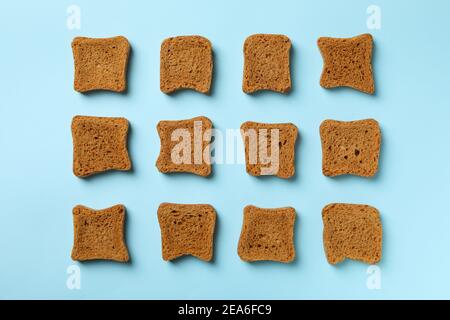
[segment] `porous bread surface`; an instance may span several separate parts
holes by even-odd
[[[322,37],[318,39],[318,44],[324,63],[323,69],[320,81],[320,85],[325,88],[330,88],[343,86],[350,87],[369,94],[373,94],[375,90],[371,61],[372,59],[373,39],[370,34],[364,34],[350,38],[340,38]]]
[[[119,204],[103,210],[96,210],[80,205],[73,208],[74,238],[74,242],[71,256],[73,260],[81,261],[102,259],[103,260],[112,260],[126,263],[129,259],[129,254],[124,239],[125,207]]]
[[[185,204],[163,203],[159,206],[158,213],[158,219],[161,231],[162,247],[162,256],[164,260],[172,260],[184,255],[191,255],[205,261],[210,261],[213,256],[213,240],[216,217],[216,213],[214,209],[211,205],[203,204]]]
[[[163,173],[186,172],[202,176],[209,176],[212,170],[211,165],[210,151],[211,135],[204,131],[212,129],[212,121],[206,117],[200,116],[185,120],[165,121],[160,121],[157,126],[157,130],[160,138],[160,153],[157,160],[156,165],[159,171]],[[182,138],[176,139],[172,142],[172,133],[178,129],[185,129],[189,132],[191,139],[191,148],[190,163],[175,163],[172,159],[172,152],[177,144],[181,143]],[[196,150],[194,145],[196,141],[194,135],[194,125],[196,121],[201,121],[201,133],[203,136],[201,148],[202,157],[200,162],[196,163],[194,154]]]
[[[243,90],[246,93],[252,93],[261,90],[269,90],[284,93],[291,91],[290,64],[290,57],[291,41],[286,35],[266,34],[256,34],[250,36],[245,40],[243,49],[244,53],[244,59]]]
[[[251,262],[253,261],[268,260],[286,263],[292,262],[295,258],[294,235],[295,209],[290,207],[271,209],[265,209],[249,205],[244,208],[244,215],[242,228],[238,246],[238,254],[242,260]]]
[[[129,157],[127,148],[128,120],[124,118],[81,116],[75,116],[72,121],[71,125],[73,141],[73,171],[76,176],[83,177],[109,170],[121,170],[123,171],[131,169],[131,162]]]
[[[127,87],[127,69],[130,47],[128,40],[122,36],[108,38],[97,38],[75,37],[72,42],[72,49],[73,53],[75,70],[74,81],[74,89],[79,92],[86,92],[94,90],[106,90],[118,92],[124,92]]]
[[[379,157],[381,142],[381,133],[379,125],[377,121],[373,119],[367,119],[363,120],[352,121],[344,122],[346,121],[327,120],[323,121],[320,127],[320,132],[322,148],[322,171],[325,176],[335,176],[345,174],[356,175],[366,177],[371,177],[375,175],[378,170]]]
[[[359,260],[369,264],[374,264],[380,261],[382,254],[382,227],[379,213],[377,209],[368,205],[334,203],[326,206],[322,211],[323,225],[324,223],[323,237],[324,247],[327,259],[330,264],[335,264],[340,262],[347,258],[352,259]]]
[[[212,46],[209,40],[200,36],[178,36],[165,39],[162,43],[160,53],[160,88],[162,92],[169,93],[181,89],[192,89],[202,93],[209,93],[211,87],[213,67]]]
[[[244,141],[245,148],[246,170],[250,175],[257,176],[261,176],[261,169],[271,165],[262,162],[259,156],[259,144],[255,150],[258,150],[257,159],[257,163],[251,163],[249,154],[250,150],[250,139],[247,131],[251,129],[255,130],[258,143],[260,143],[260,135],[261,129],[266,130],[267,148],[267,155],[271,155],[271,150],[272,138],[271,129],[279,130],[278,138],[279,148],[278,146],[279,154],[278,158],[279,162],[279,166],[278,171],[275,175],[281,178],[289,178],[295,175],[295,148],[298,131],[297,127],[291,123],[278,123],[274,124],[266,123],[262,123],[247,121],[241,125],[241,134]]]

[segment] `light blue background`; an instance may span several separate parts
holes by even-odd
[[[449,1],[203,1],[80,1],[1,1],[0,19],[1,41],[0,164],[1,171],[0,250],[0,298],[181,298],[376,298],[449,298],[450,220],[448,201],[450,193],[449,136],[449,76],[450,72],[448,30]],[[297,177],[289,181],[273,178],[260,179],[247,175],[243,165],[215,165],[213,177],[208,179],[189,175],[162,175],[154,166],[159,150],[159,139],[155,128],[158,120],[191,118],[198,115],[209,116],[217,129],[238,128],[243,121],[292,122],[299,126],[300,140],[297,155]],[[323,251],[321,209],[330,202],[366,203],[378,207],[382,216],[384,237],[381,290],[367,290],[367,264],[349,261],[335,267],[328,264]],[[382,149],[379,174],[373,180],[356,177],[327,178],[321,174],[321,150],[318,128],[323,119],[353,120],[372,117],[382,126]],[[113,172],[82,180],[72,174],[71,118],[76,115],[125,116],[131,123],[129,147],[134,169],[133,173]],[[70,42],[77,35],[93,37],[127,36],[133,49],[129,73],[129,93],[125,95],[106,93],[83,95],[73,91],[73,62]],[[173,263],[162,261],[159,227],[156,214],[158,205],[165,201],[184,203],[211,203],[219,213],[213,264],[187,257]],[[291,206],[297,209],[296,240],[297,261],[291,264],[263,263],[251,264],[240,261],[237,251],[243,207],[248,204],[266,207]],[[132,259],[131,265],[106,262],[75,263],[70,258],[73,237],[72,208],[77,204],[102,208],[122,202],[127,208],[126,238]],[[187,91],[169,97],[159,91],[159,48],[162,40],[169,36],[199,34],[211,40],[215,54],[212,96]],[[347,37],[371,31],[375,40],[374,65],[377,93],[373,97],[350,89],[324,90],[318,84],[323,63],[315,42],[319,36]],[[292,64],[293,92],[285,96],[272,92],[249,97],[241,91],[244,39],[252,33],[280,33],[288,35],[293,43]],[[382,11],[382,30],[368,30],[366,8],[371,4],[379,5]],[[66,7],[75,3],[81,7],[81,31],[66,28]],[[68,290],[66,268],[74,263],[81,266],[82,290]]]

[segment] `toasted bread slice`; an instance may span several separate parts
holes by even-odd
[[[245,40],[244,47],[244,60],[243,91],[246,93],[253,93],[262,90],[268,90],[283,93],[288,93],[291,89],[290,66],[290,57],[291,41],[286,35],[266,34],[255,34],[250,36]]]
[[[244,208],[244,218],[238,248],[238,254],[242,260],[250,262],[264,260],[276,261],[286,263],[292,262],[295,258],[294,235],[295,209],[290,207],[271,209],[264,209],[249,205]]]
[[[212,132],[212,122],[206,117],[201,116],[190,119],[170,121],[159,121],[157,128],[161,143],[160,153],[156,163],[158,170],[163,173],[186,172],[202,176],[208,176],[211,172],[211,166],[210,147]]]
[[[212,206],[204,204],[185,204],[163,203],[159,206],[158,213],[158,220],[161,228],[162,250],[162,255],[164,260],[172,260],[184,255],[191,255],[205,261],[210,261],[213,256],[213,242],[216,217],[216,212]]]
[[[80,205],[73,208],[74,238],[74,242],[71,256],[73,260],[83,261],[88,260],[112,260],[120,262],[125,262],[129,261],[129,254],[124,239],[125,207],[122,205],[116,205],[106,209],[100,210],[96,210]]]
[[[320,133],[322,145],[322,168],[324,176],[334,176],[346,174],[356,175],[366,177],[372,177],[377,173],[381,143],[381,131],[378,122],[372,118],[363,120],[344,122],[346,121],[327,120],[323,121],[320,127]]]
[[[322,212],[323,224],[324,224],[323,237],[324,247],[327,259],[330,264],[336,264],[347,258],[352,259],[359,260],[369,264],[374,264],[380,261],[382,254],[382,227],[379,213],[376,208],[366,205],[336,203],[325,206]]]
[[[127,69],[130,50],[130,46],[128,40],[122,36],[108,38],[97,38],[77,37],[72,40],[72,48],[75,68],[74,85],[75,90],[82,93],[94,90],[105,90],[119,92],[124,92],[127,88]]]
[[[370,34],[364,34],[350,38],[340,38],[322,37],[318,39],[318,44],[324,63],[322,74],[320,81],[320,85],[325,88],[342,87],[340,86],[350,87],[368,94],[373,94],[375,90],[371,60],[372,60],[373,39]]]
[[[199,92],[207,94],[210,92],[212,77],[213,67],[212,46],[209,40],[200,36],[179,36],[165,39],[161,45],[160,58],[160,88],[163,93],[171,93],[177,90],[184,89],[192,89]]]
[[[72,121],[71,125],[73,141],[73,171],[76,176],[83,177],[110,170],[118,170],[125,171],[131,169],[131,162],[128,154],[127,145],[127,139],[129,124],[125,118],[102,117],[80,116],[75,116]]]
[[[291,123],[283,123],[275,124],[252,122],[248,121],[241,125],[241,133],[245,146],[246,170],[249,174],[254,176],[269,175],[275,175],[281,178],[289,178],[295,175],[295,148],[298,131],[297,127]]]

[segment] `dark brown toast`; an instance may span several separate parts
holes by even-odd
[[[129,254],[124,239],[125,207],[122,205],[116,205],[106,209],[100,210],[96,210],[80,205],[73,208],[74,238],[74,242],[71,256],[73,260],[83,261],[88,260],[112,260],[120,262],[125,262],[129,261]]]
[[[370,34],[363,34],[350,38],[340,38],[322,37],[318,39],[318,44],[324,63],[322,74],[320,81],[320,85],[325,88],[331,88],[345,86],[370,94],[374,94],[375,90],[371,60],[372,60],[373,39]]]
[[[289,178],[295,175],[295,148],[298,131],[297,127],[291,123],[285,123],[273,124],[252,122],[248,121],[241,125],[241,134],[244,141],[245,148],[246,168],[247,173],[254,176],[269,175],[275,175],[281,178]],[[278,139],[278,144],[272,144],[272,138]],[[266,149],[265,156],[261,153],[261,148]],[[278,157],[274,156],[278,153]],[[260,139],[265,137],[265,140]],[[275,153],[272,155],[272,150]]]
[[[125,171],[131,169],[131,162],[128,154],[127,145],[127,139],[129,124],[125,118],[100,117],[82,116],[75,116],[72,121],[71,125],[73,141],[73,171],[76,176],[80,177],[84,177],[101,172],[111,170],[118,170]]]
[[[242,88],[245,93],[252,93],[261,90],[269,90],[287,94],[291,89],[290,66],[290,57],[291,41],[286,35],[266,34],[255,34],[250,36],[245,40],[244,47],[244,71]]]
[[[238,250],[238,254],[242,260],[250,262],[264,260],[276,261],[286,263],[292,262],[295,258],[294,235],[295,209],[290,207],[271,209],[264,209],[249,205],[244,208],[244,215],[242,229],[239,241]]]
[[[213,256],[213,242],[216,216],[216,212],[212,206],[204,204],[185,204],[163,203],[159,206],[158,213],[158,220],[161,228],[162,250],[162,255],[164,260],[172,260],[184,255],[191,255],[205,261],[210,261]]]
[[[157,126],[157,130],[160,138],[161,146],[160,153],[156,163],[158,170],[163,173],[186,172],[202,176],[208,176],[211,172],[211,165],[210,150],[212,123],[207,117],[200,116],[191,119],[170,121],[160,121]],[[188,136],[183,136],[185,132]],[[187,145],[183,144],[185,140]]]
[[[161,45],[160,58],[160,88],[162,92],[167,93],[182,89],[192,89],[205,94],[209,93],[211,87],[213,67],[212,46],[209,40],[200,36],[178,36],[165,39]]]
[[[324,176],[335,176],[345,174],[356,175],[366,177],[371,177],[375,175],[378,170],[378,166],[381,143],[381,133],[379,125],[377,121],[373,119],[362,120],[345,122],[344,121],[328,120],[323,121],[320,127],[320,133],[322,145],[322,168]]]
[[[369,264],[374,264],[380,261],[382,254],[382,227],[379,213],[376,208],[366,205],[335,203],[325,206],[322,212],[323,224],[324,224],[323,237],[324,247],[327,259],[330,264],[335,264],[341,262],[346,258],[359,260]]]
[[[74,89],[79,92],[86,92],[94,90],[106,90],[118,92],[124,92],[127,87],[127,70],[130,48],[128,40],[122,36],[108,38],[97,38],[77,37],[72,40],[72,48],[75,68],[74,85]]]

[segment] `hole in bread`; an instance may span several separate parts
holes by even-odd
[[[361,153],[360,152],[358,149],[355,149],[354,153],[355,151],[355,156],[357,156]]]

